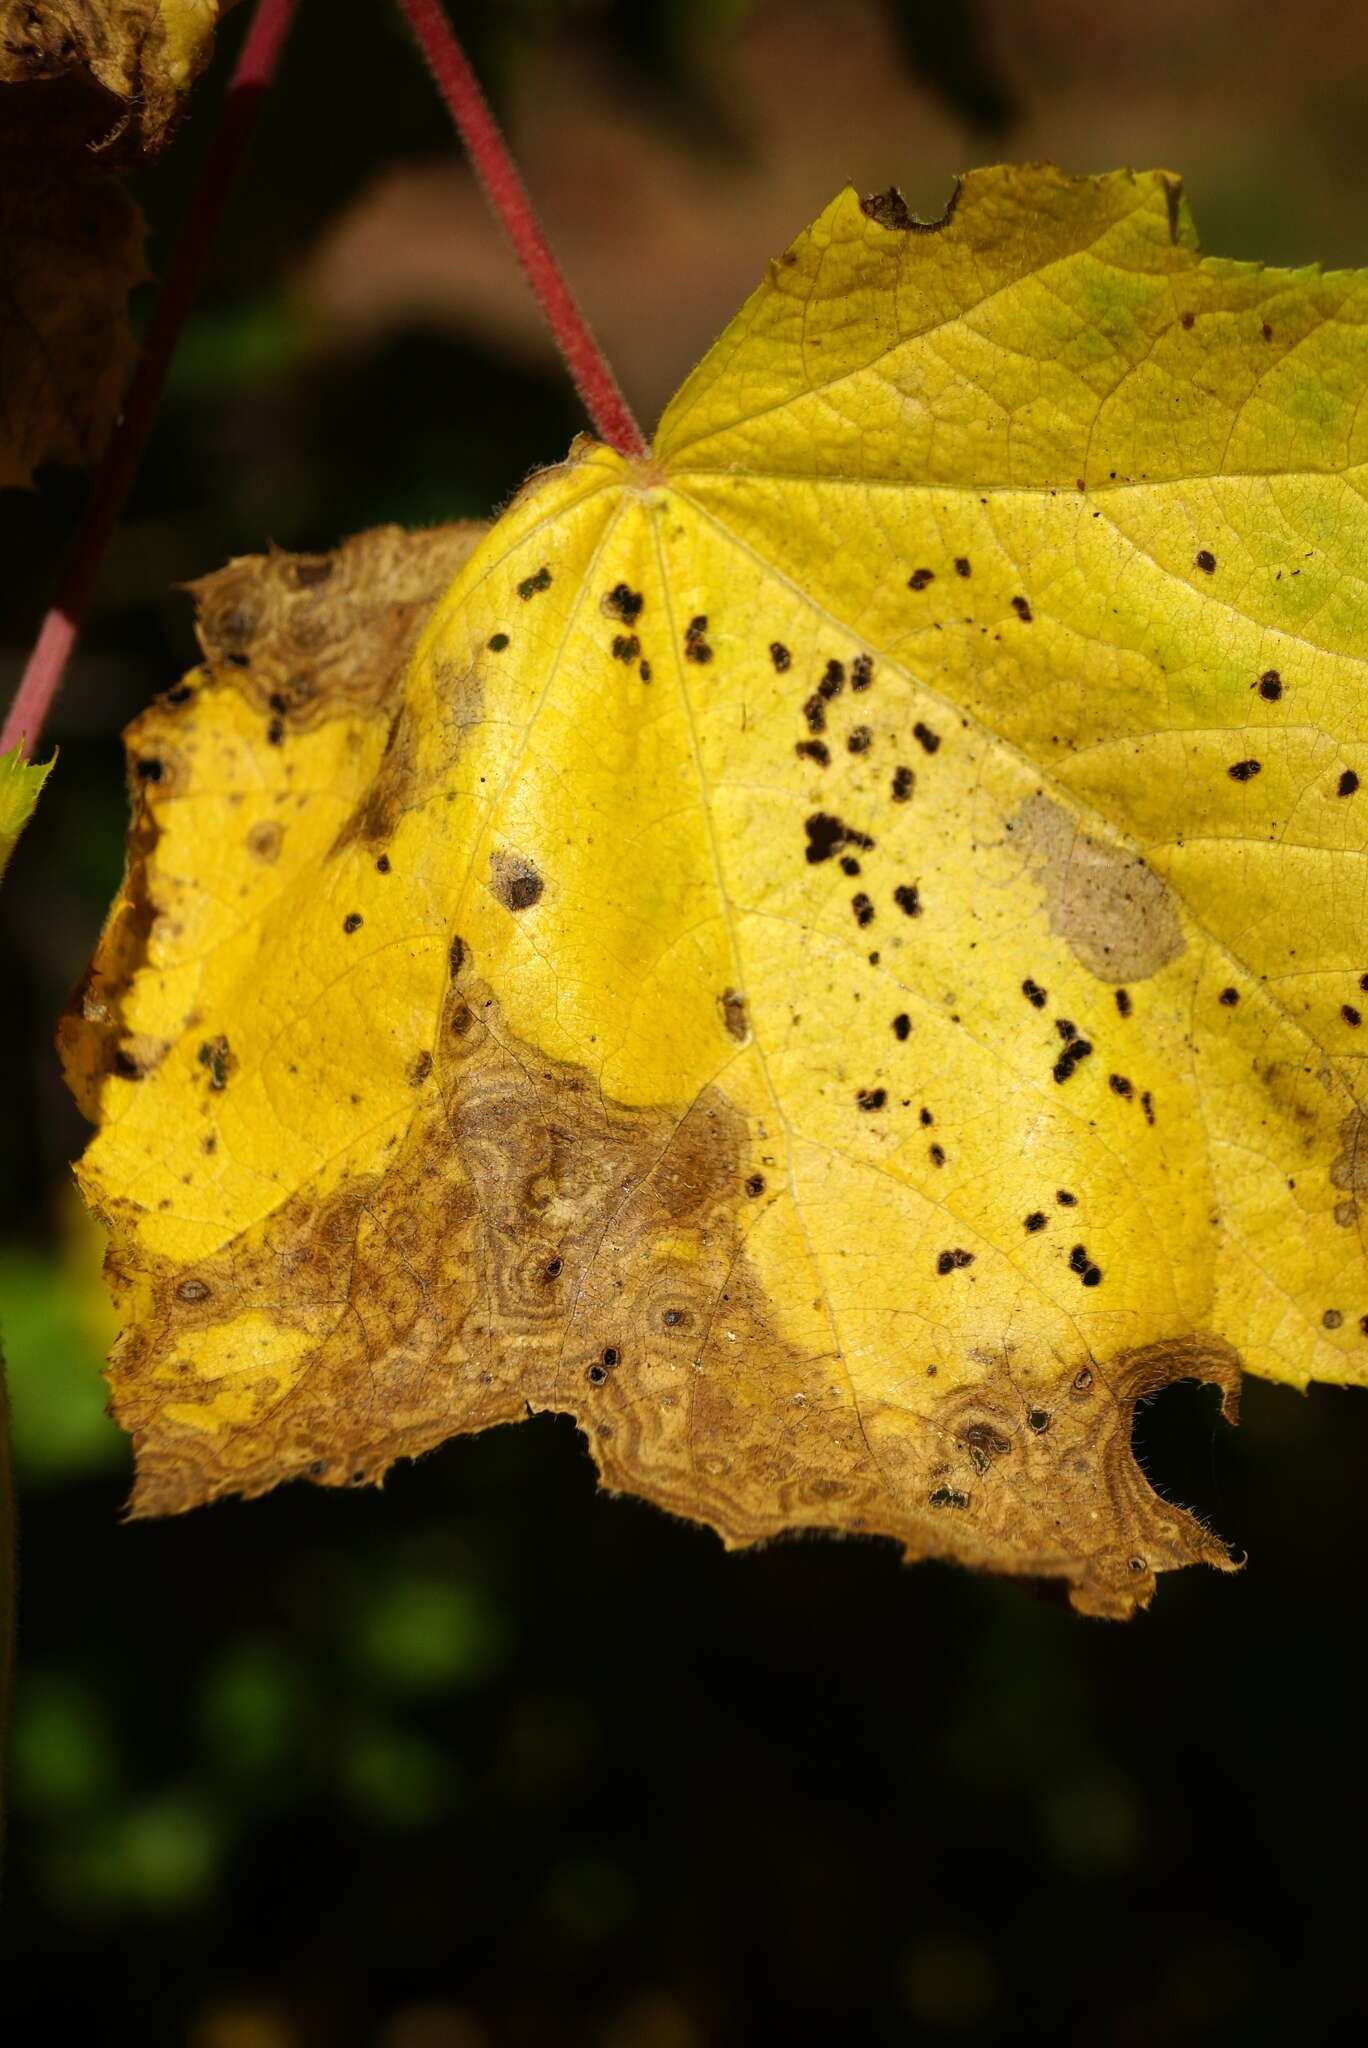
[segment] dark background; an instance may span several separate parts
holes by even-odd
[[[366,524],[488,514],[580,428],[580,415],[393,15],[379,0],[308,0],[51,730],[62,757],[0,895],[0,1310],[11,1366],[23,1514],[21,1659],[0,1970],[5,2038],[200,2048],[728,2048],[758,2043],[1251,2043],[1350,2039],[1368,2018],[1360,1945],[1365,1794],[1358,1684],[1368,1398],[1250,1385],[1238,1434],[1195,1387],[1173,1388],[1137,1418],[1137,1446],[1156,1483],[1249,1550],[1244,1575],[1179,1574],[1132,1626],[1079,1622],[1047,1593],[898,1562],[887,1544],[806,1540],[728,1558],[709,1534],[596,1492],[582,1440],[551,1418],[455,1444],[360,1496],[297,1489],[161,1524],[122,1524],[128,1452],[102,1413],[100,1251],[69,1190],[82,1129],[57,1080],[51,1028],[119,879],[124,811],[119,726],[194,657],[182,580],[266,543],[319,548]],[[1185,172],[1208,250],[1281,262],[1368,262],[1368,25],[1344,4],[907,0],[490,1],[451,8],[499,103],[571,278],[648,420],[775,255],[847,178],[938,211],[954,172],[975,161],[1052,156],[1074,171],[1159,163]],[[0,493],[5,672],[16,674],[82,496],[82,480],[53,472],[36,494]],[[230,23],[179,142],[137,183],[161,266],[242,21]]]

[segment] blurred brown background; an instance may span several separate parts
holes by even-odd
[[[182,581],[265,543],[322,548],[363,525],[488,514],[582,426],[574,400],[392,9],[378,0],[307,0],[52,730],[62,757],[1,895],[0,1315],[11,1363],[24,1517],[23,1633],[0,1999],[16,2043],[72,2028],[85,2041],[202,2048],[749,2048],[751,2044],[1011,2042],[1038,2032],[1077,2044],[1337,2042],[1366,2019],[1356,1848],[1365,1820],[1353,1636],[1367,1554],[1368,1400],[1253,1386],[1236,1436],[1195,1388],[1171,1389],[1138,1418],[1136,1442],[1156,1481],[1252,1553],[1241,1580],[1184,1575],[1129,1629],[1081,1623],[1033,1591],[897,1563],[884,1545],[806,1541],[739,1558],[639,1504],[599,1499],[574,1429],[549,1419],[452,1446],[364,1497],[297,1491],[163,1525],[121,1525],[127,1450],[102,1413],[99,1253],[68,1192],[81,1129],[57,1082],[51,1027],[119,878],[124,810],[118,728],[194,656]],[[1184,174],[1208,251],[1281,263],[1368,264],[1368,15],[1337,0],[1286,8],[1266,0],[935,0],[452,0],[570,276],[639,410],[649,421],[776,254],[846,180],[939,212],[956,172],[978,161],[1050,157],[1077,171],[1160,164]],[[51,471],[36,493],[0,493],[5,673],[16,675],[84,491],[82,478]],[[137,182],[159,268],[242,26],[239,9],[170,154]]]

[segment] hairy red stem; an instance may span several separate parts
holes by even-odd
[[[45,618],[0,735],[0,754],[18,745],[31,757],[80,629],[106,546],[134,478],[174,354],[296,8],[297,0],[257,0],[211,143],[178,236],[120,418],[97,472],[67,557],[56,597]]]
[[[503,137],[462,48],[438,0],[398,0],[456,126],[490,204],[507,233],[520,264],[548,322],[576,388],[601,439],[626,457],[643,458],[648,452],[646,440],[557,263]]]

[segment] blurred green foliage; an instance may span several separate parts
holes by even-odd
[[[95,1274],[74,1272],[59,1254],[22,1243],[0,1244],[0,1330],[4,1331],[10,1396],[13,1451],[21,1481],[34,1485],[60,1485],[92,1473],[127,1467],[127,1441],[106,1415],[104,1387],[100,1375],[104,1354],[100,1325],[81,1293],[97,1283]]]

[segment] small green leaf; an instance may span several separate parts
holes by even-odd
[[[10,752],[0,756],[0,877],[4,873],[18,837],[31,816],[39,794],[54,762],[38,765],[27,762],[17,747]]]

